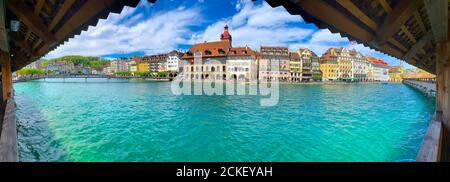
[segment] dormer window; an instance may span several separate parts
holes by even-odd
[[[211,55],[213,53],[209,50],[206,50],[204,51],[205,55]]]
[[[222,49],[218,49],[219,54],[225,54],[225,51]]]

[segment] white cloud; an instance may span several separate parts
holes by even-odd
[[[298,23],[303,21],[300,16],[291,15],[282,7],[273,8],[264,1],[262,5],[257,5],[249,0],[237,1],[236,9],[239,9],[238,13],[231,17],[215,23],[207,27],[205,31],[201,33],[193,35],[190,44],[206,41],[218,41],[220,35],[223,31],[223,27],[226,23],[229,26],[230,32],[233,38],[233,46],[243,46],[247,45],[258,50],[260,45],[268,45],[287,46],[294,41],[294,42],[298,42],[302,41],[310,35],[314,30],[289,26],[290,23]]]
[[[354,48],[366,55],[387,59],[391,63],[398,63],[397,59],[390,57],[359,44],[351,45],[347,38],[343,38],[338,34],[332,34],[328,29],[318,30],[307,28],[300,28],[299,23],[304,22],[299,15],[291,15],[282,7],[273,8],[265,2],[258,4],[248,0],[237,0],[235,6],[237,12],[234,16],[220,20],[210,25],[202,32],[191,32],[190,26],[199,24],[203,22],[201,12],[196,9],[181,6],[164,13],[154,14],[150,16],[146,14],[152,6],[144,1],[137,6],[142,11],[137,11],[133,8],[125,7],[121,14],[110,14],[107,20],[100,20],[96,27],[90,27],[88,31],[72,39],[48,54],[45,58],[53,58],[68,55],[79,55],[100,56],[121,53],[129,53],[141,51],[147,54],[166,52],[175,49],[181,44],[192,44],[205,41],[219,41],[219,36],[223,31],[223,26],[228,23],[233,39],[233,46],[249,46],[258,51],[261,45],[272,46],[288,46],[291,51],[303,47],[309,48],[319,55],[323,54],[329,47],[341,47]]]
[[[146,20],[141,20],[146,16],[144,11],[137,13],[134,8],[126,7],[121,14],[112,14],[105,20],[100,20],[96,27],[91,27],[85,32],[67,42],[48,54],[45,58],[53,58],[68,55],[80,55],[99,56],[120,53],[128,53],[140,51],[147,53],[147,54],[165,52],[175,49],[177,45],[188,41],[190,33],[189,26],[196,23],[199,12],[195,9],[186,9],[182,8],[155,15]]]

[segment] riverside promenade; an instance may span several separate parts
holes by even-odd
[[[151,81],[171,81],[171,78],[163,77],[149,77],[129,76],[125,76],[107,75],[103,75],[85,74],[69,74],[65,75],[42,75],[26,76],[18,78],[14,78],[13,81],[14,83],[21,82],[26,82],[26,81],[42,79],[49,78],[86,78],[84,79],[93,78],[109,78],[107,79],[115,78],[134,79],[139,79]]]

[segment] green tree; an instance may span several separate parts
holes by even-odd
[[[41,61],[41,65],[42,67],[46,67],[48,64],[53,63],[58,61],[62,61],[70,63],[72,63],[76,66],[81,66],[81,65],[85,67],[90,67],[90,68],[98,70],[103,68],[108,62],[108,61],[103,59],[99,57],[87,56],[71,55],[69,56],[65,56],[48,60],[43,60]]]
[[[37,75],[44,74],[45,72],[45,71],[41,69],[29,68],[23,68],[19,70],[16,73],[19,75],[24,76],[33,75]]]

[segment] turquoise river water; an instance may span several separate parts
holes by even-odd
[[[402,84],[357,84],[335,85],[296,85],[284,84],[280,85],[280,96],[278,105],[273,107],[262,107],[259,103],[262,96],[174,96],[170,89],[170,82],[156,82],[120,79],[90,79],[45,79],[14,84],[17,111],[19,140],[19,157],[21,161],[414,161],[434,110],[434,100],[426,97],[421,92]]]

